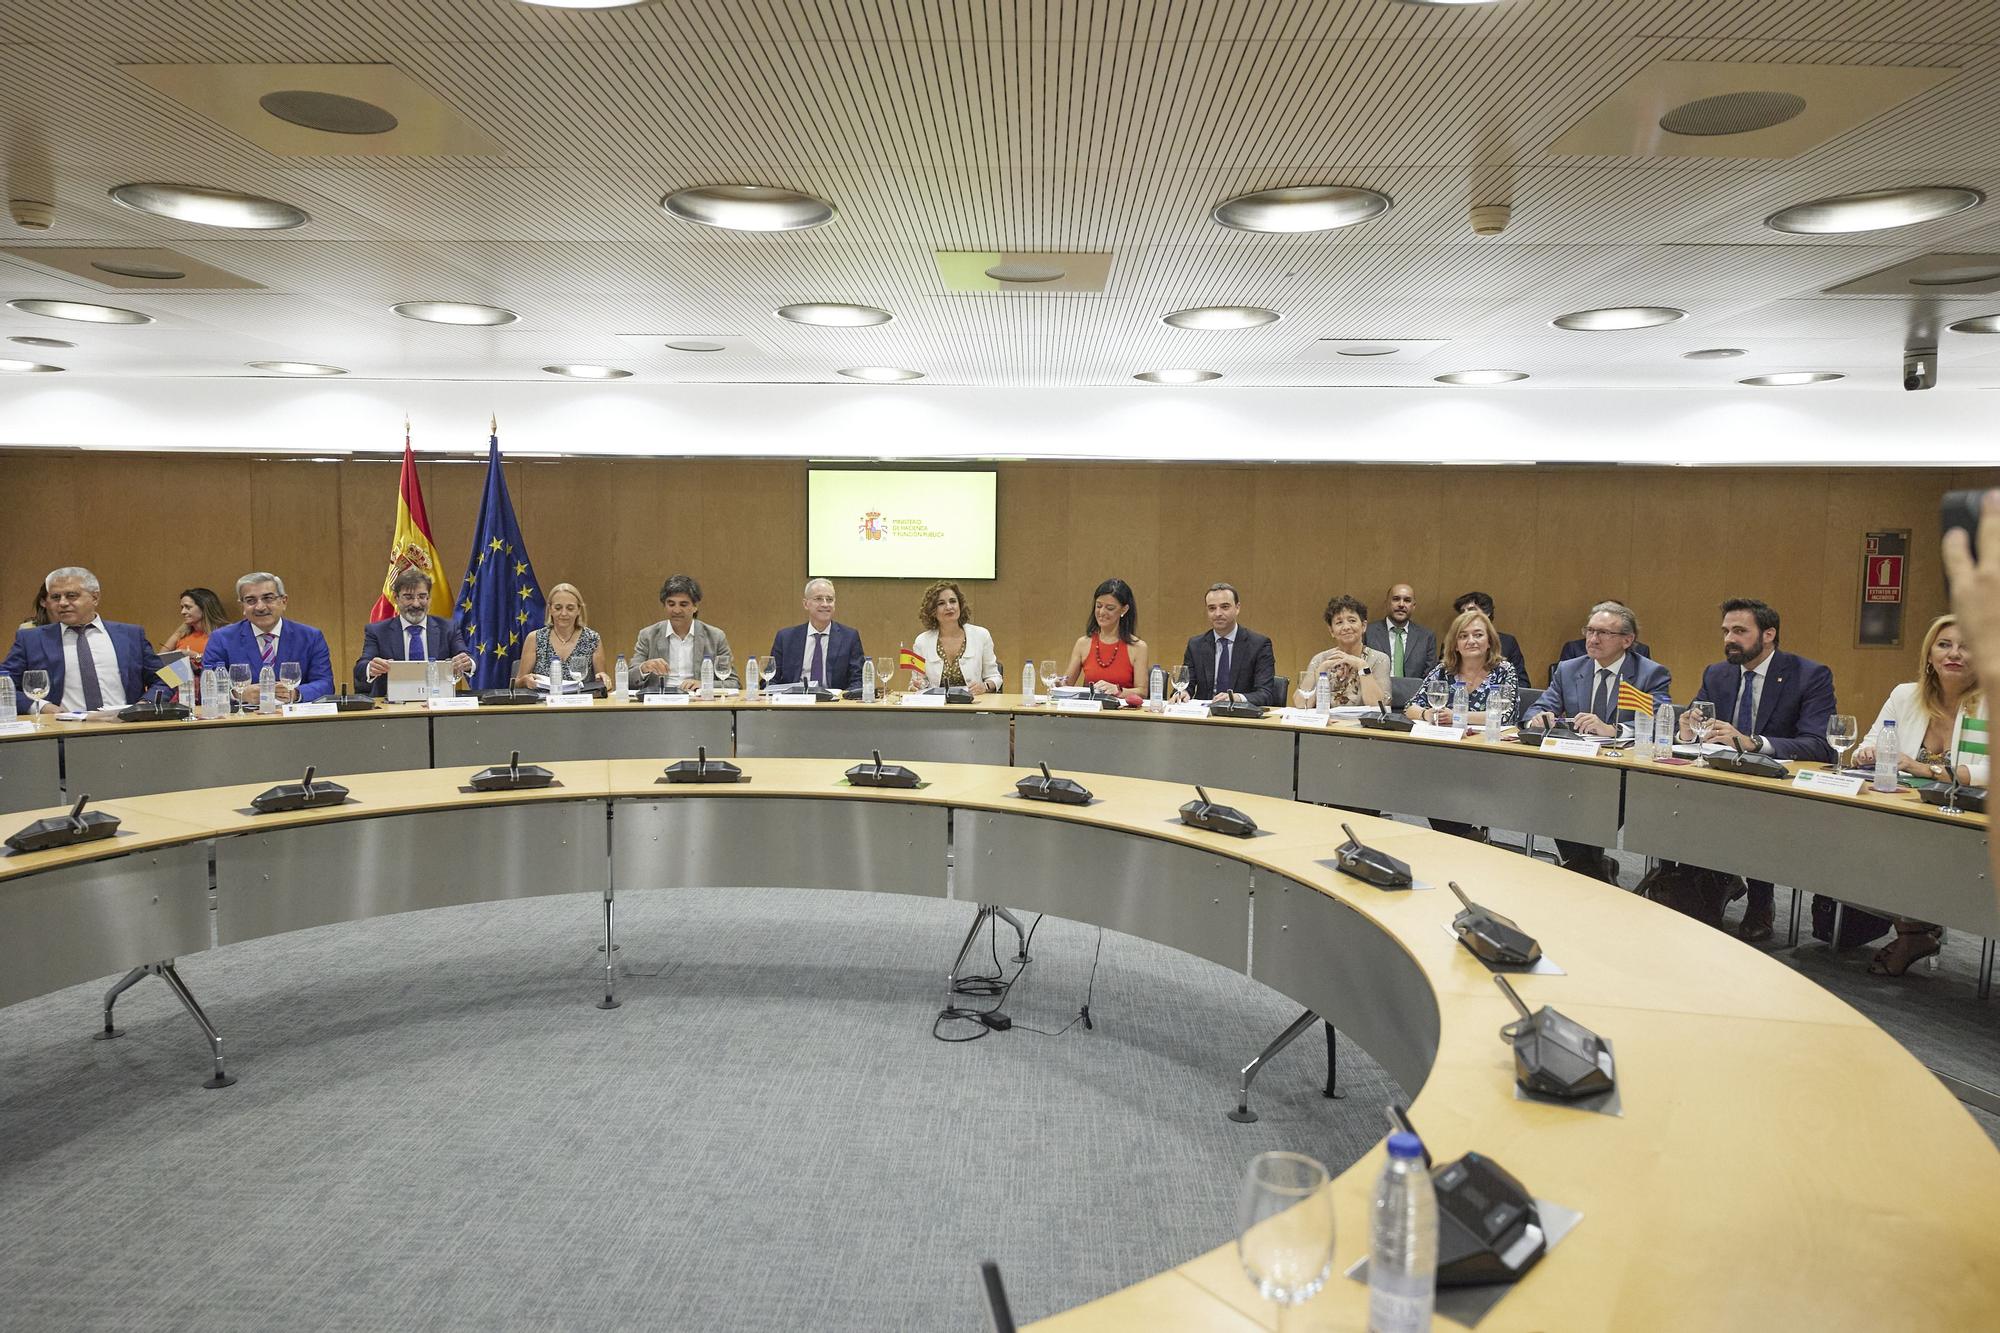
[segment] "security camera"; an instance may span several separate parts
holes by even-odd
[[[1903,358],[1903,388],[1907,391],[1927,390],[1935,387],[1938,381],[1938,368],[1937,347],[1906,348]]]
[[[46,202],[21,198],[9,199],[9,211],[14,224],[24,229],[38,231],[47,230],[52,226],[54,214],[53,206]]]

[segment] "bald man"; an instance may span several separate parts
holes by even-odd
[[[1390,660],[1392,677],[1423,677],[1438,660],[1438,646],[1435,634],[1414,621],[1416,598],[1413,588],[1407,582],[1392,585],[1387,594],[1388,613],[1385,618],[1369,623],[1364,632],[1364,645],[1382,651]]]

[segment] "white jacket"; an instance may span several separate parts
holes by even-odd
[[[1902,756],[1914,758],[1923,740],[1929,722],[1920,705],[1917,682],[1908,682],[1894,688],[1865,739],[1865,746],[1876,748],[1883,721],[1892,718],[1897,726],[1899,752]],[[1987,783],[1989,761],[1986,755],[1959,753],[1966,717],[1962,708],[1953,728],[1950,743],[1952,751],[1959,754],[1958,763],[1969,770],[1970,785],[1983,786]],[[1973,715],[1983,721],[1986,717],[1986,704],[1983,696]]]
[[[1002,686],[1003,677],[990,632],[976,625],[966,623],[963,627],[965,639],[964,651],[958,663],[965,683],[983,682],[990,690],[997,690]],[[914,650],[926,662],[925,671],[929,685],[934,687],[940,684],[943,665],[938,651],[936,631],[926,630],[918,635],[913,646]]]

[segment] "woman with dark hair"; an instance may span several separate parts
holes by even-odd
[[[1390,661],[1385,653],[1362,643],[1368,620],[1368,607],[1352,595],[1338,595],[1329,601],[1324,614],[1334,645],[1313,657],[1303,673],[1294,699],[1299,707],[1315,707],[1318,677],[1324,672],[1331,677],[1331,703],[1333,707],[1376,706],[1389,699]]]
[[[36,628],[53,623],[47,604],[47,591],[43,584],[37,583],[35,592],[32,618],[22,621],[19,628]]]
[[[178,608],[180,623],[161,646],[160,652],[186,651],[198,667],[210,635],[232,621],[215,591],[204,587],[193,587],[182,591],[179,597]]]
[[[1137,703],[1149,677],[1150,655],[1147,643],[1136,636],[1136,599],[1126,581],[1113,577],[1100,582],[1093,595],[1093,605],[1084,633],[1077,641],[1059,682],[1086,685],[1099,694],[1121,696],[1128,702]]]
[[[928,586],[921,600],[918,615],[924,628],[914,641],[913,652],[923,663],[913,689],[963,687],[975,695],[999,692],[1003,678],[990,632],[972,622],[969,602],[956,582],[942,579]]]

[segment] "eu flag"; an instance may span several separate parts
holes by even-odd
[[[457,602],[455,623],[462,630],[475,665],[469,684],[479,690],[504,687],[510,683],[512,668],[530,634],[544,623],[545,604],[510,501],[500,457],[496,429],[489,439],[488,473],[474,543]]]

